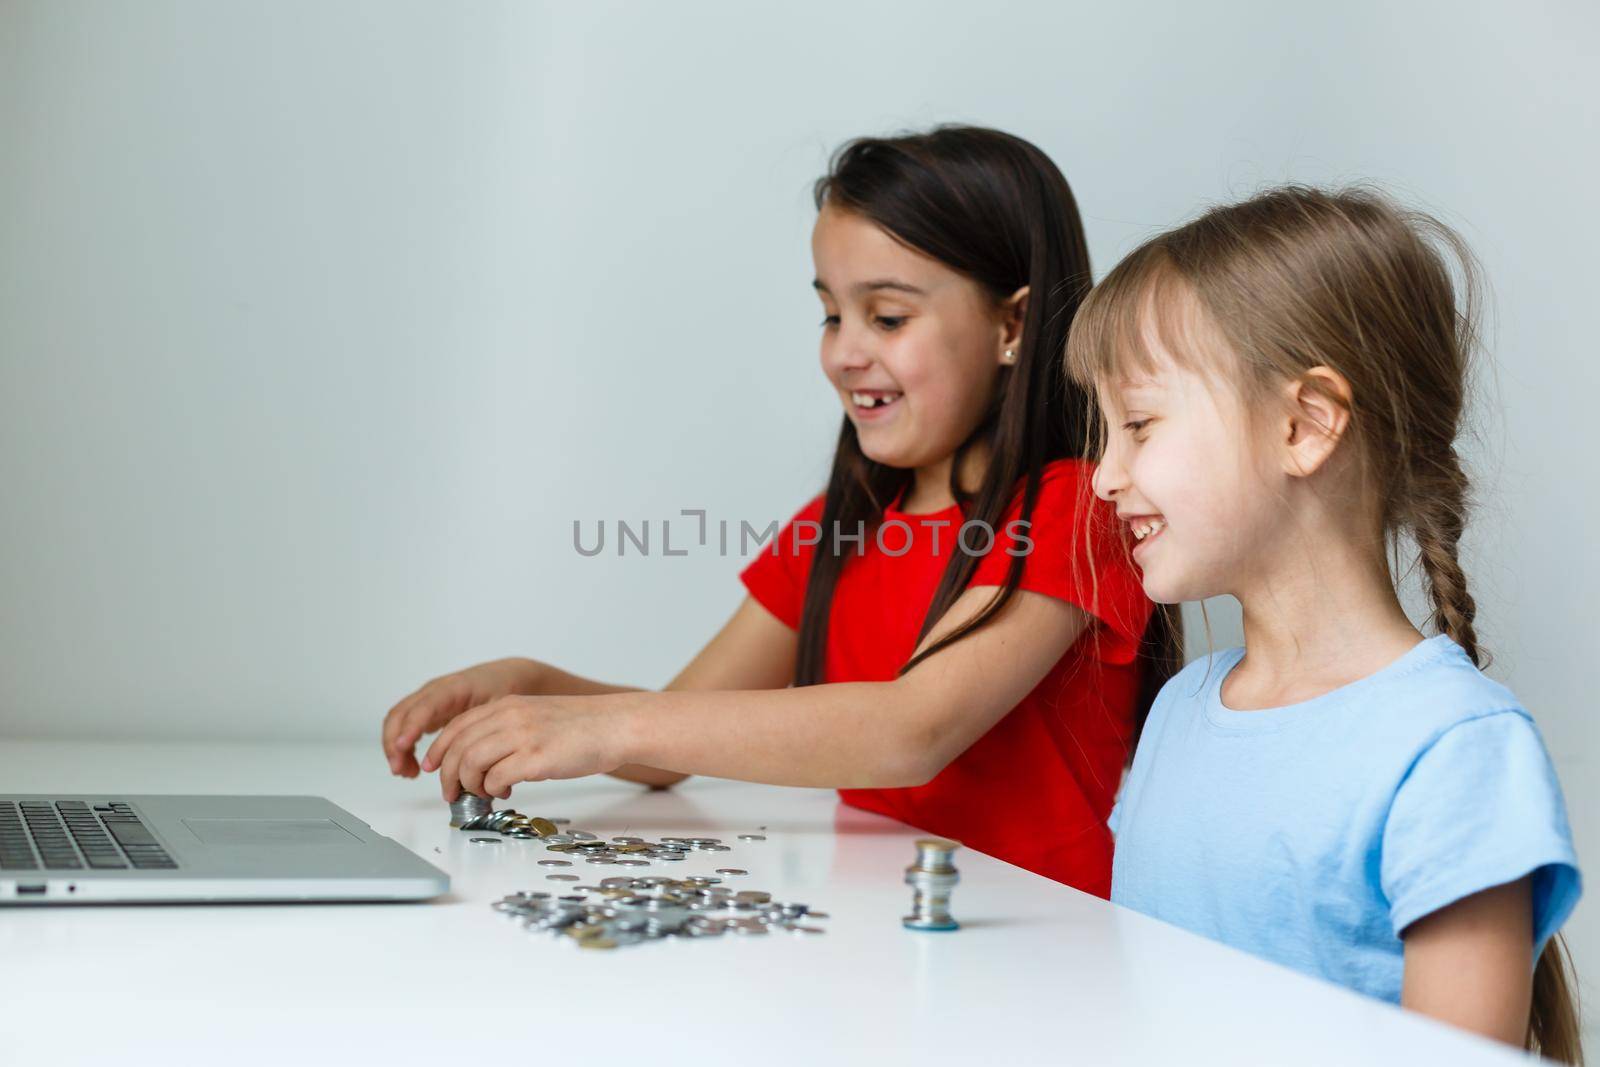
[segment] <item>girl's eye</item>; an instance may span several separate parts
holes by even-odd
[[[884,330],[891,331],[897,329],[905,323],[905,317],[895,316],[878,316],[876,321]]]
[[[840,320],[839,315],[829,315],[824,317],[820,325],[825,328],[838,325]]]
[[[1136,436],[1143,432],[1150,423],[1151,419],[1142,419],[1140,420],[1133,420],[1123,424],[1123,429],[1132,433]]]

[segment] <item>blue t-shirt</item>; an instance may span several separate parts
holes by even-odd
[[[1560,787],[1538,731],[1509,690],[1483,675],[1455,642],[1441,635],[1424,641],[1375,674],[1303,703],[1263,710],[1231,711],[1220,702],[1220,684],[1245,653],[1235,648],[1195,661],[1166,683],[1151,710],[1121,799],[1108,820],[1115,835],[1112,901],[1285,965],[1397,1003],[1403,974],[1403,932],[1410,923],[1470,894],[1532,874],[1534,958],[1571,913],[1582,889]]]

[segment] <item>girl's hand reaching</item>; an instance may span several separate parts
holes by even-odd
[[[478,707],[451,721],[429,747],[420,767],[426,772],[438,769],[444,800],[453,801],[461,790],[505,799],[516,782],[572,778],[612,771],[627,761],[622,744],[623,716],[609,697],[559,697],[509,695]]]
[[[578,676],[546,663],[524,658],[509,658],[485,663],[429,681],[390,710],[383,726],[382,743],[392,774],[415,778],[423,769],[415,759],[415,745],[424,734],[477,720],[476,711],[514,697],[531,698],[505,707],[540,708],[549,716],[548,728],[559,728],[562,713],[577,716],[581,708],[588,730],[607,722],[606,737],[614,740],[622,735],[617,725],[624,703],[578,699],[640,692],[635,689]],[[792,678],[797,645],[794,631],[747,597],[722,629],[669,685],[668,690],[741,690],[785,688]],[[620,761],[571,773],[613,772],[623,779],[657,788],[669,786],[685,775],[644,766],[629,766]],[[449,730],[436,741],[427,770],[434,770],[444,759],[444,751],[460,734]],[[568,773],[544,773],[527,759],[528,777],[567,777]],[[449,793],[457,787],[457,779],[446,776],[441,786]],[[594,743],[578,741],[575,747],[595,750]],[[481,776],[467,783],[482,786]]]
[[[386,715],[382,732],[382,745],[392,774],[414,778],[419,772],[414,750],[418,740],[426,734],[442,729],[464,712],[508,695],[536,691],[542,665],[530,659],[508,658],[481,664],[431,680],[395,705]]]

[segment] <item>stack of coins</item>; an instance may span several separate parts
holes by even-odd
[[[462,791],[450,805],[450,825],[455,828],[471,829],[476,821],[489,815],[492,809],[491,801],[486,797]]]
[[[727,935],[764,936],[776,931],[812,936],[826,931],[814,923],[829,917],[805,904],[775,902],[769,892],[750,890],[736,892],[719,884],[721,879],[708,876],[693,876],[680,880],[661,877],[616,877],[603,879],[598,886],[578,886],[563,895],[528,890],[506,896],[491,906],[517,921],[530,932],[548,932],[567,939],[585,949],[608,949],[671,937],[704,938]]]
[[[905,882],[913,887],[912,913],[903,918],[903,925],[907,928],[926,931],[951,931],[959,928],[949,909],[950,893],[959,880],[959,874],[952,861],[953,852],[959,845],[955,842],[939,839],[924,839],[916,842],[917,858],[905,871]]]

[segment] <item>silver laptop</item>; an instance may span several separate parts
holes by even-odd
[[[184,901],[203,902],[391,901],[429,899],[449,890],[449,876],[324,798],[305,796],[0,795],[0,906]]]

